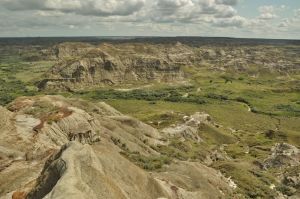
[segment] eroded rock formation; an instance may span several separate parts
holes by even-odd
[[[285,143],[277,143],[272,149],[272,153],[270,157],[269,158],[265,160],[265,166],[266,168],[283,167],[296,166],[300,165],[300,150],[296,147],[292,145]]]
[[[146,44],[134,43],[112,44],[104,43],[100,45],[94,45],[83,43],[63,43],[53,47],[49,52],[49,57],[56,57],[57,62],[45,75],[46,77],[38,85],[39,89],[60,90],[65,90],[70,91],[78,89],[95,87],[103,85],[115,85],[156,82],[179,82],[186,81],[187,74],[185,68],[195,67],[197,68],[206,67],[212,70],[221,71],[229,71],[242,72],[255,77],[265,73],[278,73],[287,74],[299,71],[297,64],[297,58],[292,54],[293,49],[288,50],[284,48],[279,50],[275,48],[268,47],[267,51],[264,46],[240,46],[236,47],[190,46],[179,43],[175,44]]]
[[[147,199],[162,198],[194,199],[203,198],[225,198],[233,193],[227,179],[219,172],[200,163],[180,161],[174,161],[164,168],[164,172],[155,171],[149,172],[139,167],[124,156],[120,152],[127,153],[134,152],[144,157],[155,156],[159,157],[160,153],[154,149],[156,145],[167,145],[158,130],[133,118],[124,115],[103,103],[95,104],[76,99],[68,99],[58,96],[38,96],[34,97],[20,97],[8,106],[9,110],[0,106],[0,113],[5,117],[0,117],[0,145],[1,149],[0,154],[0,198],[28,199],[51,198],[90,198],[127,198],[143,198]]]

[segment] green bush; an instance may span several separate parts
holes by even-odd
[[[220,100],[228,100],[229,99],[228,96],[221,95],[213,93],[209,93],[205,96],[208,98]]]
[[[10,80],[0,80],[0,105],[4,106],[12,101],[16,98],[20,96],[32,96],[36,94],[36,92],[34,91],[28,90],[25,84],[21,81],[14,79]]]
[[[0,98],[0,105],[4,106],[5,105],[9,103],[15,99],[16,98],[10,95],[4,94],[0,94],[1,95]]]
[[[285,111],[288,112],[293,113],[298,116],[299,114],[300,116],[300,109],[298,109],[293,106],[289,104],[277,104],[279,105],[275,105],[274,108],[281,111]]]
[[[248,102],[245,98],[239,97],[238,96],[235,100],[238,102],[245,103],[245,104],[250,105],[249,100]]]
[[[137,152],[134,152],[124,151],[120,153],[123,155],[131,161],[133,162],[140,167],[146,170],[158,170],[162,168],[164,166],[162,165],[170,164],[171,162],[171,158],[168,157],[163,155],[153,156],[146,156],[142,155]]]
[[[159,90],[142,90],[138,89],[126,92],[114,90],[113,89],[105,90],[100,90],[88,92],[78,92],[79,95],[84,95],[95,100],[104,99],[129,99],[144,100],[152,102],[152,103],[159,100],[173,102],[189,102],[193,103],[202,104],[206,103],[206,100],[205,100],[199,96],[195,95],[188,95],[187,97],[183,97],[183,93],[187,93],[185,92],[190,91],[194,88],[192,87],[185,87],[181,88],[167,88]]]
[[[221,75],[220,77],[225,80],[225,83],[229,83],[228,82],[232,83],[233,81],[235,79],[227,75]]]
[[[277,190],[284,194],[285,195],[290,196],[294,195],[294,194],[296,191],[297,190],[292,187],[291,187],[284,185],[279,185],[281,186],[277,187]]]
[[[191,159],[198,160],[204,160],[208,154],[208,150],[206,146],[198,143],[191,140],[187,140],[183,142],[175,138],[170,140],[170,144],[166,146],[167,145],[158,145],[155,150],[168,157],[177,158],[175,159],[183,160],[187,160]]]

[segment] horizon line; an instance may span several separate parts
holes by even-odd
[[[152,36],[125,36],[127,35],[121,36],[100,36],[90,35],[88,36],[16,36],[12,37],[8,36],[0,36],[0,39],[24,39],[29,38],[33,39],[40,38],[102,38],[100,37],[107,38],[131,38],[131,39],[138,38],[217,38],[236,39],[246,39],[265,40],[298,40],[296,41],[300,40],[300,39],[294,38],[296,39],[290,38],[272,38],[252,37],[238,37],[218,36],[187,36],[189,35],[183,36],[158,36],[160,35]]]

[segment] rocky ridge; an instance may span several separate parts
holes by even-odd
[[[246,72],[250,75],[257,76],[266,72],[286,74],[299,72],[299,61],[293,50],[288,50],[284,48],[280,49],[274,47],[256,46],[222,47],[202,46],[198,47],[185,45],[180,43],[174,44],[147,44],[131,43],[113,44],[105,43],[98,45],[93,45],[85,43],[63,43],[55,46],[48,50],[48,56],[57,60],[57,63],[45,74],[45,78],[38,85],[39,89],[62,90],[70,91],[94,86],[130,84],[156,82],[182,82],[187,80],[184,68],[193,66],[198,67],[207,67],[213,70],[222,72],[227,71]]]
[[[104,103],[95,104],[75,99],[68,99],[58,96],[37,96],[35,97],[22,97],[9,104],[8,109],[1,107],[0,111],[3,116],[0,120],[1,134],[0,144],[1,148],[0,157],[0,198],[26,198],[30,199],[47,198],[161,198],[225,198],[232,194],[233,188],[230,187],[229,182],[221,173],[200,163],[183,161],[173,161],[161,171],[148,172],[139,167],[122,155],[122,151],[136,151],[145,156],[159,155],[159,152],[153,149],[157,145],[163,145],[167,144],[158,130],[133,118],[124,115]]]

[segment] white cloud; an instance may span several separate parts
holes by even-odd
[[[285,5],[280,5],[280,9],[286,9],[288,7]]]
[[[232,6],[237,4],[239,0],[216,0],[216,3],[221,4],[227,5],[231,5]]]
[[[152,7],[150,17],[153,21],[158,22],[173,22],[192,23],[196,23],[204,20],[208,18],[231,18],[237,15],[237,11],[229,4],[234,4],[235,1],[213,0],[156,0]]]
[[[71,24],[72,25],[67,26],[71,29],[73,29],[78,28],[76,26]]]
[[[263,6],[259,7],[259,10],[260,14],[259,19],[266,20],[270,20],[275,18],[278,16],[275,13],[275,8],[271,5],[267,6]]]
[[[145,0],[43,0],[3,0],[3,6],[11,10],[54,10],[64,12],[72,12],[81,15],[109,16],[114,15],[118,15],[123,16],[130,15],[140,10],[144,6]]]
[[[244,26],[248,23],[246,18],[239,16],[235,16],[231,18],[215,19],[214,18],[213,23],[215,26],[224,27],[237,27],[239,28]]]
[[[290,24],[290,20],[288,19],[284,19],[279,23],[278,27],[283,28],[285,28],[289,26]]]
[[[261,13],[273,13],[275,10],[275,8],[271,5],[266,6],[265,4],[265,6],[261,6],[258,8]]]
[[[120,20],[131,20],[135,21],[140,20],[151,20],[157,22],[171,23],[172,22],[181,22],[183,23],[200,21],[208,15],[215,18],[231,18],[237,16],[237,11],[232,7],[238,3],[238,0],[43,0],[45,1],[37,0],[2,0],[2,4],[5,8],[16,11],[21,10],[37,10],[39,15],[46,17],[47,16],[60,15],[57,13],[73,13],[79,15],[95,16],[106,17],[111,19],[114,18]]]
[[[300,9],[296,9],[298,10],[295,10],[295,17],[300,17]]]
[[[262,6],[258,8],[259,16],[244,17],[236,10],[242,8],[244,0],[0,0],[0,27],[6,27],[1,29],[0,36],[9,31],[15,33],[17,29],[21,32],[31,32],[43,30],[48,30],[52,33],[58,30],[65,31],[81,33],[80,31],[88,30],[88,34],[100,34],[104,35],[114,34],[127,35],[127,33],[136,34],[148,34],[177,35],[190,34],[197,35],[202,33],[206,35],[215,35],[244,33],[264,36],[264,34],[269,32],[274,36],[274,32],[281,31],[299,30],[300,24],[300,9],[295,7],[294,16],[281,18],[283,12],[290,8],[289,4],[276,6],[272,5]]]
[[[45,17],[60,17],[64,15],[66,15],[62,12],[58,11],[47,11],[39,10],[34,13],[38,16]]]

